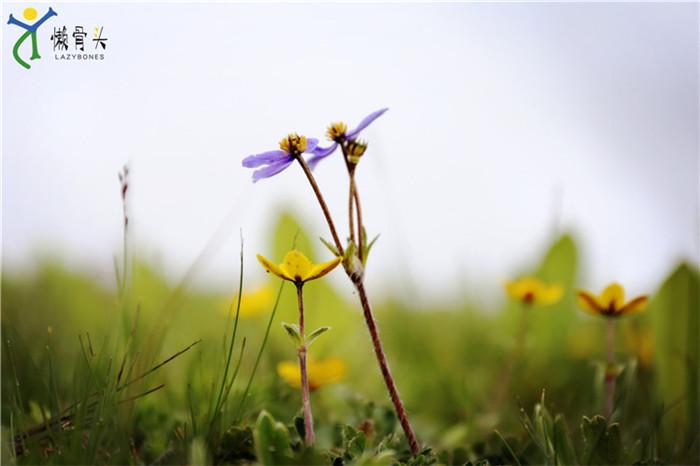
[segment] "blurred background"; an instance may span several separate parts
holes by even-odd
[[[514,267],[530,264],[554,235],[567,229],[583,240],[583,284],[597,288],[614,279],[644,293],[680,259],[698,259],[698,81],[697,4],[672,4],[521,4],[255,5],[61,4],[57,14],[38,31],[41,58],[29,71],[19,67],[10,54],[3,54],[3,261],[7,271],[32,265],[39,254],[56,254],[111,281],[113,255],[122,246],[117,173],[126,162],[131,166],[131,238],[135,250],[161,265],[172,281],[181,277],[217,230],[222,228],[216,251],[196,275],[197,284],[223,291],[235,281],[239,227],[244,233],[248,260],[266,247],[263,237],[281,207],[294,210],[311,236],[328,235],[319,211],[299,169],[253,184],[240,163],[244,156],[276,148],[278,140],[292,130],[321,138],[329,122],[343,119],[352,127],[369,112],[385,106],[391,109],[364,133],[371,147],[358,175],[369,233],[382,235],[372,259],[370,285],[432,302],[450,297],[454,290],[469,286],[481,300],[500,295],[499,284],[512,275]],[[104,61],[55,61],[51,38],[52,26],[101,25],[108,42]],[[342,219],[346,193],[342,164],[337,157],[320,165],[316,174],[335,215]],[[13,44],[19,28],[4,25],[7,46]],[[4,14],[19,13],[27,4],[7,4]]]
[[[680,465],[697,450],[699,384],[697,367],[699,207],[698,202],[698,7],[697,3],[537,4],[33,4],[41,14],[51,5],[58,14],[38,30],[40,58],[27,71],[3,53],[2,175],[3,433],[23,409],[29,423],[42,421],[32,402],[49,410],[75,399],[82,355],[76,335],[90,332],[94,341],[122,342],[136,320],[143,367],[200,338],[199,347],[156,376],[168,388],[138,405],[129,437],[140,439],[144,461],[155,461],[172,438],[173,427],[186,422],[188,405],[205,406],[221,370],[222,339],[228,330],[239,277],[240,235],[244,240],[244,305],[240,331],[249,344],[240,371],[248,377],[262,340],[279,283],[258,266],[256,252],[279,262],[292,243],[319,262],[331,256],[316,238],[330,236],[312,192],[297,166],[254,184],[240,161],[246,156],[277,148],[277,142],[291,130],[322,139],[330,121],[344,120],[351,128],[374,109],[391,108],[361,135],[370,143],[357,174],[369,236],[381,235],[369,259],[366,279],[397,380],[420,437],[458,459],[457,449],[469,444],[469,459],[484,457],[496,429],[518,436],[518,407],[538,402],[542,390],[574,431],[583,415],[600,414],[604,350],[603,320],[578,311],[573,296],[579,286],[598,292],[611,281],[621,281],[630,295],[651,294],[649,311],[617,326],[616,353],[625,370],[620,380],[617,419],[624,423],[634,461],[663,459]],[[314,394],[321,445],[331,445],[333,422],[361,423],[367,402],[389,408],[351,286],[341,271],[308,286],[309,326],[331,325],[334,329],[314,346],[314,358],[339,358],[344,368],[333,383]],[[298,392],[275,373],[276,365],[294,354],[278,323],[296,320],[294,294],[286,287],[243,421],[249,423],[263,407],[287,423],[298,410]],[[108,43],[101,61],[56,61],[51,38],[53,27],[101,26]],[[563,300],[527,314],[503,292],[505,281],[527,274],[564,286]],[[316,176],[344,236],[348,181],[338,153],[318,165]],[[118,171],[129,165],[129,291],[117,294],[115,269],[122,271],[122,209]],[[521,356],[512,355],[523,318],[529,325]],[[18,27],[3,25],[5,52],[21,34]],[[2,14],[19,16],[28,3],[6,3]],[[11,406],[15,379],[22,380],[23,403]],[[653,454],[648,426],[661,429]],[[504,384],[502,369],[511,360],[514,368]],[[246,378],[240,379],[231,393],[240,397]],[[47,373],[55,394],[42,387]],[[686,439],[696,450],[677,447]]]

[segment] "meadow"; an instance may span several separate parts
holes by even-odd
[[[412,455],[386,392],[356,300],[321,279],[305,288],[309,328],[332,326],[311,348],[310,379],[316,438],[314,446],[305,446],[299,389],[294,382],[295,352],[280,323],[297,320],[295,287],[271,275],[267,284],[249,284],[243,268],[240,307],[236,288],[226,295],[190,289],[187,276],[179,283],[167,283],[158,267],[134,258],[123,277],[128,286],[106,284],[86,272],[65,267],[60,260],[48,258],[30,272],[2,272],[2,460],[4,464],[301,464],[698,464],[698,271],[692,264],[680,263],[654,291],[644,312],[617,320],[615,347],[617,382],[612,418],[608,423],[604,415],[605,319],[582,312],[576,304],[580,238],[564,233],[525,270],[514,271],[514,277],[527,275],[562,285],[564,295],[552,305],[525,307],[504,292],[502,304],[486,310],[475,305],[473,292],[465,293],[452,306],[418,308],[402,296],[386,296],[374,305],[386,353],[420,445],[420,453]],[[288,212],[280,212],[276,226],[269,234],[269,255],[280,260],[291,245],[315,259],[329,258],[329,251]]]

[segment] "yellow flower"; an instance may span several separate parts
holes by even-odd
[[[278,265],[273,263],[261,255],[256,256],[266,270],[283,279],[299,284],[322,277],[335,268],[341,261],[341,257],[336,257],[330,261],[317,264],[313,264],[305,255],[298,251],[292,250],[286,254],[282,263]]]
[[[307,150],[307,137],[292,133],[286,137],[279,141],[279,145],[280,149],[288,153],[293,154],[301,154]]]
[[[343,138],[347,131],[347,124],[343,122],[333,122],[327,129],[326,134],[329,139],[336,142],[339,138]]]
[[[321,386],[340,382],[345,376],[347,369],[345,362],[339,358],[333,357],[317,362],[311,360],[307,361],[307,371],[310,390],[315,390],[321,387]],[[277,369],[278,374],[286,383],[295,388],[300,388],[301,384],[301,379],[299,366],[298,362],[287,361],[283,361],[278,364]]]
[[[578,290],[578,303],[581,308],[590,313],[607,317],[619,317],[625,315],[629,315],[643,311],[648,300],[647,296],[639,296],[625,303],[625,292],[623,287],[617,283],[612,283],[604,289],[600,296],[596,296],[592,293],[585,290]]]
[[[564,290],[561,286],[554,284],[547,284],[534,277],[525,277],[514,281],[508,282],[505,287],[508,295],[513,298],[518,300],[526,304],[534,303],[544,305],[549,305],[554,304],[562,298]]]
[[[270,311],[274,303],[275,291],[269,283],[266,283],[250,291],[244,292],[241,298],[240,315],[241,318],[251,318],[267,311]],[[236,306],[236,300],[234,300],[232,307],[228,308],[228,312],[232,312],[235,316]]]

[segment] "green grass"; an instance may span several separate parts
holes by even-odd
[[[522,309],[505,301],[501,309],[479,309],[470,295],[449,307],[417,308],[396,295],[374,303],[388,358],[418,436],[426,451],[412,459],[387,397],[357,303],[321,280],[305,289],[309,329],[327,325],[333,328],[312,346],[312,357],[340,356],[347,362],[348,374],[341,384],[325,386],[311,395],[318,440],[315,450],[301,446],[300,394],[276,376],[276,364],[295,355],[279,323],[296,321],[294,288],[283,287],[264,351],[259,354],[273,311],[250,319],[238,318],[233,341],[234,320],[225,310],[236,307],[235,289],[226,296],[168,284],[157,270],[137,260],[133,263],[131,286],[123,297],[87,273],[66,268],[58,261],[47,260],[26,275],[4,270],[2,285],[2,460],[4,464],[235,464],[262,462],[269,464],[648,464],[698,464],[699,427],[698,338],[698,271],[681,263],[652,294],[651,304],[645,314],[619,321],[616,355],[625,368],[619,378],[614,421],[610,426],[601,416],[604,345],[604,322],[575,309],[574,290],[577,285],[578,255],[575,241],[567,234],[556,241],[529,273],[565,285],[565,299],[547,309],[529,309],[527,342],[501,400],[497,400]],[[297,222],[283,214],[271,236],[269,257],[281,258],[297,234]],[[320,242],[314,242],[302,231],[296,239],[299,250],[326,253]],[[246,250],[245,266],[256,267],[253,255]],[[200,342],[160,367],[161,363],[196,342]]]

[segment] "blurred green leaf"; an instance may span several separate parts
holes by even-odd
[[[304,253],[312,262],[316,262],[316,258],[315,249],[306,232],[300,225],[296,218],[289,211],[285,211],[280,214],[274,229],[273,240],[273,261],[280,261],[290,249],[290,244],[294,243],[294,249],[298,250]]]
[[[288,431],[284,424],[276,421],[267,411],[263,410],[258,417],[254,431],[255,447],[258,461],[264,465],[282,465],[290,463],[291,452]]]
[[[583,455],[583,464],[594,465],[613,465],[622,464],[623,456],[623,450],[619,427],[616,423],[609,425],[604,417],[600,416],[596,416],[589,418],[584,416],[582,420],[581,429],[583,437],[584,446]]]
[[[684,441],[698,443],[700,407],[700,388],[698,368],[700,361],[700,347],[698,343],[700,336],[700,303],[698,270],[687,264],[681,264],[664,282],[652,300],[648,310],[654,331],[655,355],[655,367],[658,372],[655,378],[657,392],[662,403],[669,406],[680,399],[678,406],[668,412],[662,421],[665,431],[677,438],[677,425],[686,425]]]

